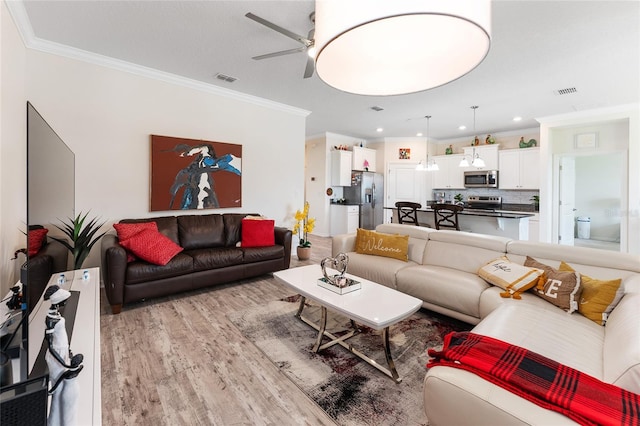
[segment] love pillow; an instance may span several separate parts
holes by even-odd
[[[561,271],[540,262],[528,256],[523,265],[539,269],[544,270],[544,282],[539,284],[533,288],[533,293],[558,307],[570,313],[578,310],[578,304],[581,295],[580,274],[574,271]]]
[[[544,270],[528,267],[511,262],[505,255],[490,262],[482,267],[478,271],[478,275],[488,282],[507,291],[500,293],[501,296],[507,298],[521,299],[520,294],[536,286],[540,277],[544,274]]]

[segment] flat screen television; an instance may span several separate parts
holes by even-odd
[[[35,225],[45,226],[51,233],[57,229],[52,225],[75,215],[75,156],[73,152],[40,114],[31,103],[27,101],[27,174],[26,178],[27,204],[26,232]],[[35,359],[29,358],[29,344],[39,349],[45,336],[30,334],[28,317],[33,308],[27,304],[27,300],[38,301],[41,294],[30,294],[29,277],[29,263],[27,259],[20,276],[23,286],[23,300],[21,325],[15,332],[21,336],[19,355],[20,377],[13,377],[14,383],[25,381],[29,378]],[[27,252],[30,247],[27,242]]]

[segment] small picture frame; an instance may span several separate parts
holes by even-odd
[[[575,134],[575,149],[582,149],[597,148],[597,133],[593,132],[595,133],[591,133]]]
[[[400,148],[399,151],[398,158],[402,160],[410,160],[410,148]]]

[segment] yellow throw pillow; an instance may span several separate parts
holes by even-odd
[[[356,238],[356,253],[388,257],[404,261],[408,261],[408,243],[409,235],[387,234],[358,228]]]
[[[507,298],[512,297],[515,299],[521,299],[521,293],[532,288],[537,284],[539,277],[543,274],[542,270],[528,267],[512,262],[505,255],[490,262],[482,267],[478,271],[478,275],[486,281],[507,291],[500,293],[501,296]]]
[[[622,279],[602,280],[597,279],[581,274],[581,279],[582,293],[579,301],[578,308],[579,313],[600,325],[604,326],[609,315],[621,299],[624,293],[621,283]],[[562,261],[558,270],[565,271],[574,271],[573,267]]]

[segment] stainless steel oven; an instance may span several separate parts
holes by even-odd
[[[464,172],[464,188],[498,188],[498,171],[496,170],[482,171],[468,171]]]

